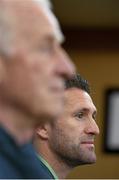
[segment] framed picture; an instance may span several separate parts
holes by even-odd
[[[106,92],[106,105],[105,120],[104,118],[105,122],[105,126],[104,149],[106,152],[115,153],[119,153],[119,88],[115,89],[108,89]]]

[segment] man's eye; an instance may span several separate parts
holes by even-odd
[[[54,49],[54,46],[51,44],[42,44],[38,45],[34,47],[34,51],[40,53],[38,52],[45,54],[43,53],[48,54],[49,54],[53,53]]]
[[[51,52],[53,49],[53,47],[49,45],[45,45],[47,46],[42,46],[41,49],[42,51],[47,52]]]
[[[78,112],[80,113],[76,113],[75,116],[76,117],[81,119],[82,117],[83,119],[84,113],[82,112]]]
[[[92,116],[95,121],[96,119],[96,114],[95,114]]]

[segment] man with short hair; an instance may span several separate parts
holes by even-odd
[[[79,75],[75,75],[72,79],[66,81],[65,98],[65,103],[64,112],[62,116],[55,121],[51,122],[45,122],[40,126],[38,128],[36,132],[36,136],[34,140],[34,144],[37,150],[39,159],[43,164],[45,169],[49,170],[50,173],[54,175],[54,179],[60,178],[58,179],[64,179],[73,168],[79,165],[87,164],[91,164],[96,162],[95,148],[94,144],[94,140],[95,136],[99,134],[99,129],[96,123],[96,115],[97,111],[95,106],[90,96],[90,92],[88,82],[85,80]]]
[[[63,40],[63,36],[60,30],[59,25],[55,17],[51,11],[49,1],[43,0],[0,0],[0,178],[42,178],[48,178],[39,166],[39,162],[36,157],[34,151],[29,143],[31,140],[35,129],[42,121],[53,121],[62,113],[64,102],[64,78],[70,78],[75,69],[66,52],[62,49],[61,44]]]

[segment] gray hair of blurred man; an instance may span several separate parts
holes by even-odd
[[[16,18],[12,12],[12,11],[9,10],[8,6],[6,6],[6,1],[8,5],[8,0],[0,0],[0,55],[9,56],[11,56],[15,51],[15,42],[17,35],[17,31],[16,33],[13,27],[16,19]],[[64,37],[62,33],[58,22],[56,17],[54,15],[52,11],[51,12],[52,7],[51,2],[48,0],[33,0],[37,5],[41,7],[43,11],[45,11],[46,16],[51,19],[52,19],[52,24],[55,28],[54,29],[56,36],[58,39],[58,40],[62,42],[64,39]],[[16,1],[20,1],[22,0],[18,0]],[[9,3],[11,3],[10,0]]]

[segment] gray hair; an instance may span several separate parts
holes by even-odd
[[[17,35],[15,30],[14,29],[15,17],[13,13],[12,14],[11,5],[10,7],[11,0],[0,0],[0,55],[9,56],[13,54],[15,50],[15,40]],[[54,23],[59,32],[60,30],[60,28],[58,23],[56,19],[53,15],[51,11],[51,4],[49,0],[31,0],[37,3],[44,9],[48,17],[50,14],[50,16],[53,20],[53,25]],[[60,32],[59,35],[62,36]],[[22,0],[18,0],[20,1]],[[24,3],[24,0],[23,1]],[[60,38],[61,40],[61,37]]]
[[[33,0],[36,2],[41,6],[45,6],[43,7],[50,9],[52,8],[52,4],[51,4],[50,0]]]
[[[33,0],[35,1],[40,5],[42,5],[42,7],[45,11],[46,14],[49,19],[52,19],[52,24],[55,30],[54,32],[56,37],[58,41],[62,43],[64,40],[65,39],[63,34],[62,33],[60,26],[56,17],[51,10],[52,9],[52,5],[49,0]]]

